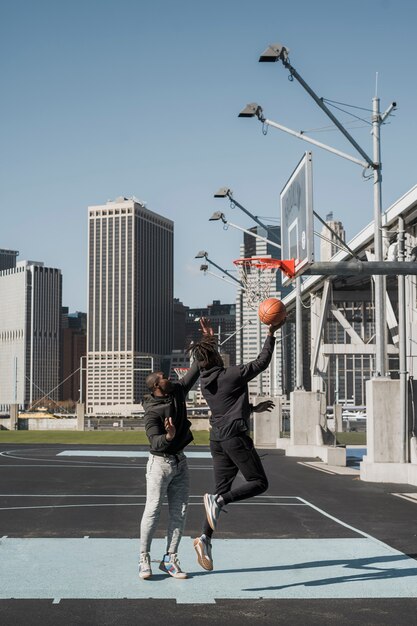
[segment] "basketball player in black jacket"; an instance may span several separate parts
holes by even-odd
[[[263,493],[268,487],[268,482],[260,459],[249,433],[249,421],[251,412],[270,411],[274,405],[271,401],[262,402],[255,407],[249,403],[248,383],[267,368],[271,360],[275,344],[274,332],[285,323],[285,319],[275,326],[269,326],[268,333],[262,350],[256,359],[249,363],[225,368],[217,347],[209,321],[203,317],[200,321],[203,332],[202,340],[191,347],[191,354],[199,365],[202,394],[211,410],[210,448],[212,456],[215,481],[215,494],[204,494],[204,501],[206,516],[202,536],[193,540],[199,564],[206,570],[212,570],[211,538],[216,526],[221,509],[226,504],[247,499]],[[232,484],[239,470],[246,480],[244,484],[233,489]]]

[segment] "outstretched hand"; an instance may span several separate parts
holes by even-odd
[[[274,325],[271,324],[269,327],[269,334],[273,334],[284,325],[287,319],[287,314],[278,324]]]
[[[274,402],[272,400],[269,400],[261,402],[257,405],[254,405],[252,411],[255,412],[264,412],[266,411],[270,413],[275,406]]]
[[[209,319],[210,318],[202,317],[200,319],[200,325],[203,335],[213,336],[214,332]]]
[[[166,440],[171,442],[174,437],[175,437],[176,431],[175,425],[173,424],[172,417],[166,417],[164,421],[164,426],[166,433]]]

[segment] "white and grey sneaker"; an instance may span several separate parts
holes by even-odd
[[[204,569],[208,571],[213,571],[212,548],[211,543],[208,538],[197,537],[193,542],[194,548],[196,552],[199,565]]]
[[[167,573],[174,578],[181,579],[185,579],[188,577],[186,573],[182,571],[179,562],[177,554],[171,553],[173,554],[165,554],[160,564],[159,569],[164,572]]]
[[[206,514],[207,520],[212,530],[215,530],[220,512],[221,508],[218,503],[216,495],[209,494],[205,493],[204,496],[204,503]]]
[[[147,579],[151,578],[152,574],[152,572],[150,562],[150,554],[148,553],[141,553],[140,555],[139,570],[139,577],[142,579]]]

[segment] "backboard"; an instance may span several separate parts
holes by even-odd
[[[301,274],[303,270],[313,263],[314,259],[313,211],[312,176],[312,152],[307,150],[292,174],[280,194],[281,216],[281,259],[295,259],[295,275]],[[282,284],[288,284],[291,279],[283,273]]]

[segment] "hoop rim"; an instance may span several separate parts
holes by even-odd
[[[237,267],[242,266],[250,266],[260,270],[273,269],[279,269],[290,278],[295,277],[295,259],[283,260],[267,257],[253,256],[255,257],[239,258],[234,260],[233,262]]]

